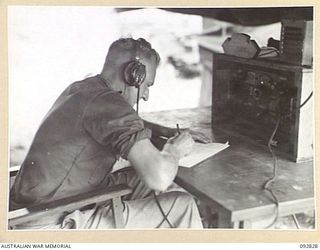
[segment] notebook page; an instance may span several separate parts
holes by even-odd
[[[227,142],[225,143],[210,143],[206,144],[200,143],[196,143],[194,144],[192,152],[188,155],[180,159],[179,164],[179,166],[184,167],[190,168],[191,167],[218,153],[228,147],[229,147],[229,143]]]

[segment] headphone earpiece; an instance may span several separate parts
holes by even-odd
[[[130,86],[133,86],[137,88],[142,84],[146,77],[146,66],[143,64],[137,59],[132,61],[131,61],[126,64],[124,70],[124,79],[126,83]]]

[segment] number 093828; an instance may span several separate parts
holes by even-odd
[[[301,247],[299,248],[306,249],[314,249],[318,248],[318,244],[309,243],[307,244],[302,244],[298,245]]]

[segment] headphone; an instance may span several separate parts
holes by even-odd
[[[140,60],[136,58],[135,60],[130,61],[125,65],[123,73],[124,77],[124,81],[130,86],[133,86],[137,88],[143,83],[146,77],[146,66],[139,61]]]

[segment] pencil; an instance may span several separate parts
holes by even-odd
[[[179,134],[181,134],[179,126],[179,124],[176,124],[177,128],[178,135]]]

